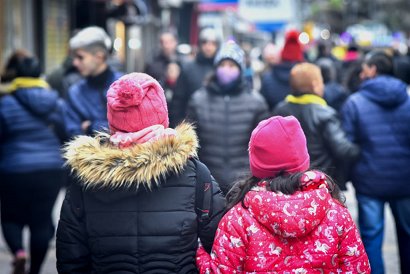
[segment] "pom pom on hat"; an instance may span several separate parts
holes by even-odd
[[[303,55],[303,51],[301,43],[299,41],[299,32],[295,30],[291,30],[285,34],[285,42],[281,55],[282,61],[299,62],[303,61],[304,59]]]
[[[310,167],[310,158],[307,149],[306,138],[302,129],[297,119],[292,116],[284,117],[278,116],[274,116],[259,123],[257,127],[253,130],[249,144],[249,150],[250,168],[252,175],[260,179],[267,178],[271,178],[282,172],[287,173],[304,172]]]
[[[131,73],[123,76],[111,84],[107,94],[107,116],[111,133],[120,132],[136,132],[153,125],[162,125],[167,129],[169,125],[168,111],[163,88],[160,85],[154,78],[144,73]]]

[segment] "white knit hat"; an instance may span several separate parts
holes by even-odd
[[[70,39],[69,44],[71,50],[76,49],[83,48],[87,47],[91,45],[100,45],[104,47],[108,51],[110,51],[112,44],[111,40],[107,33],[101,28],[96,26],[92,26],[83,29],[76,34],[75,36]]]

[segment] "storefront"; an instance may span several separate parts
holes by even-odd
[[[49,71],[59,65],[67,53],[67,43],[69,35],[68,12],[68,0],[0,0],[0,62],[2,67],[10,54],[17,49],[24,49],[28,51],[39,58],[45,72]]]

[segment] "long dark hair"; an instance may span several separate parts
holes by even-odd
[[[255,186],[260,182],[264,181],[268,182],[267,189],[276,193],[280,192],[286,195],[291,195],[298,191],[302,190],[301,187],[301,177],[303,174],[303,172],[298,172],[290,174],[284,173],[283,172],[272,178],[260,179],[253,176],[249,176],[246,178],[235,183],[228,193],[226,197],[227,203],[227,211],[233,207],[240,202],[241,202],[242,207],[247,208],[244,203],[244,199],[247,193]],[[332,198],[338,201],[341,205],[345,206],[345,198],[339,187],[337,185],[329,176],[325,174],[328,185],[329,192]]]

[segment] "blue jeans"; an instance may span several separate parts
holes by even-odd
[[[358,206],[359,228],[364,245],[368,256],[372,270],[372,274],[384,274],[384,264],[382,256],[382,246],[384,234],[384,206],[386,202],[389,203],[396,225],[397,241],[398,241],[400,261],[401,274],[410,273],[410,198],[382,199],[363,195],[356,193],[356,197],[358,202]]]

